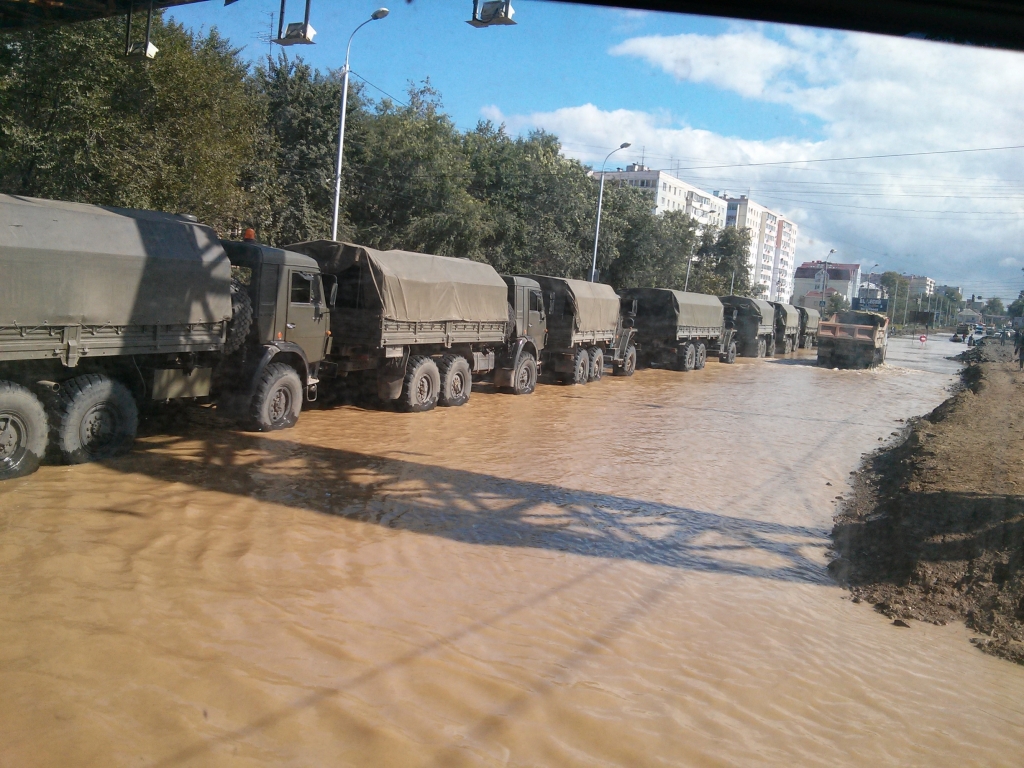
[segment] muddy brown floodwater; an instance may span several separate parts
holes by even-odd
[[[0,766],[27,766],[888,765],[1020,765],[1024,730],[1024,669],[974,650],[958,626],[897,628],[831,582],[825,568],[836,495],[845,494],[850,471],[910,416],[927,412],[944,398],[957,367],[942,358],[963,348],[938,339],[926,345],[896,340],[887,366],[868,372],[819,370],[806,358],[716,365],[692,374],[650,370],[581,387],[542,386],[529,398],[477,392],[466,407],[411,416],[348,406],[304,413],[297,429],[266,436],[224,431],[185,418],[175,433],[144,437],[130,456],[101,466],[51,467],[0,488]]]

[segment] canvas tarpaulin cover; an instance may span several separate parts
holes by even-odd
[[[564,294],[565,299],[572,308],[576,332],[614,332],[618,326],[620,309],[620,298],[610,285],[572,279],[529,274],[525,276],[537,280],[544,290]]]
[[[656,316],[671,320],[677,327],[696,328],[721,328],[723,324],[724,308],[718,297],[705,294],[658,288],[636,288],[623,291],[623,297],[638,299],[638,317]]]
[[[806,329],[807,333],[817,329],[820,321],[820,313],[815,309],[807,308],[803,310],[807,313]]]
[[[798,332],[800,323],[799,318],[799,313],[795,307],[791,305],[782,303],[775,303],[774,306],[781,312],[784,323],[785,333],[794,333]]]
[[[229,260],[213,230],[177,215],[4,195],[0,199],[0,326],[72,325],[113,326],[215,323],[231,318],[230,290],[231,270]]]
[[[507,285],[490,265],[463,259],[396,250],[383,251],[359,245],[329,241],[313,241],[285,246],[289,250],[304,253],[316,259],[324,273],[337,275],[356,264],[369,269],[385,319],[406,322],[466,321],[471,322],[504,322],[508,320]]]

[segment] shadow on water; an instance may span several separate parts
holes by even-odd
[[[744,519],[605,493],[576,490],[545,483],[506,479],[485,473],[439,467],[403,458],[383,457],[243,433],[191,427],[188,436],[164,436],[138,446],[130,456],[107,464],[115,470],[146,475],[169,483],[182,482],[204,489],[472,544],[544,549],[591,557],[620,559],[685,569],[719,572],[804,583],[830,583],[823,565],[806,552],[827,545],[827,530]]]

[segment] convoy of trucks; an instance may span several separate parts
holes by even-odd
[[[631,376],[639,363],[689,371],[703,368],[709,354],[732,364],[738,354],[758,358],[816,344],[822,365],[873,365],[884,361],[888,319],[870,312],[844,312],[823,323],[815,310],[739,296],[720,297],[658,288],[632,288],[618,293],[609,285],[544,275],[499,275],[490,265],[470,260],[321,240],[274,248],[248,240],[228,242],[190,216],[0,195],[0,458],[0,480],[30,474],[48,454],[71,464],[108,458],[130,451],[142,409],[180,398],[210,402],[251,430],[270,431],[295,425],[304,401],[317,400],[318,389],[353,375],[372,385],[380,399],[411,413],[467,403],[475,378],[490,377],[497,387],[521,396],[533,393],[542,370],[569,384],[598,381],[610,365],[616,375]]]

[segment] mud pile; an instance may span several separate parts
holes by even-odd
[[[972,640],[981,650],[1024,664],[1024,440],[1024,375],[1011,360],[1012,346],[992,343],[964,354],[963,388],[928,415],[909,424],[902,444],[874,454],[855,477],[853,495],[836,519],[832,535],[836,556],[829,567],[835,577],[852,589],[854,601],[866,601],[901,626],[911,619],[941,624],[960,619],[981,636]]]

